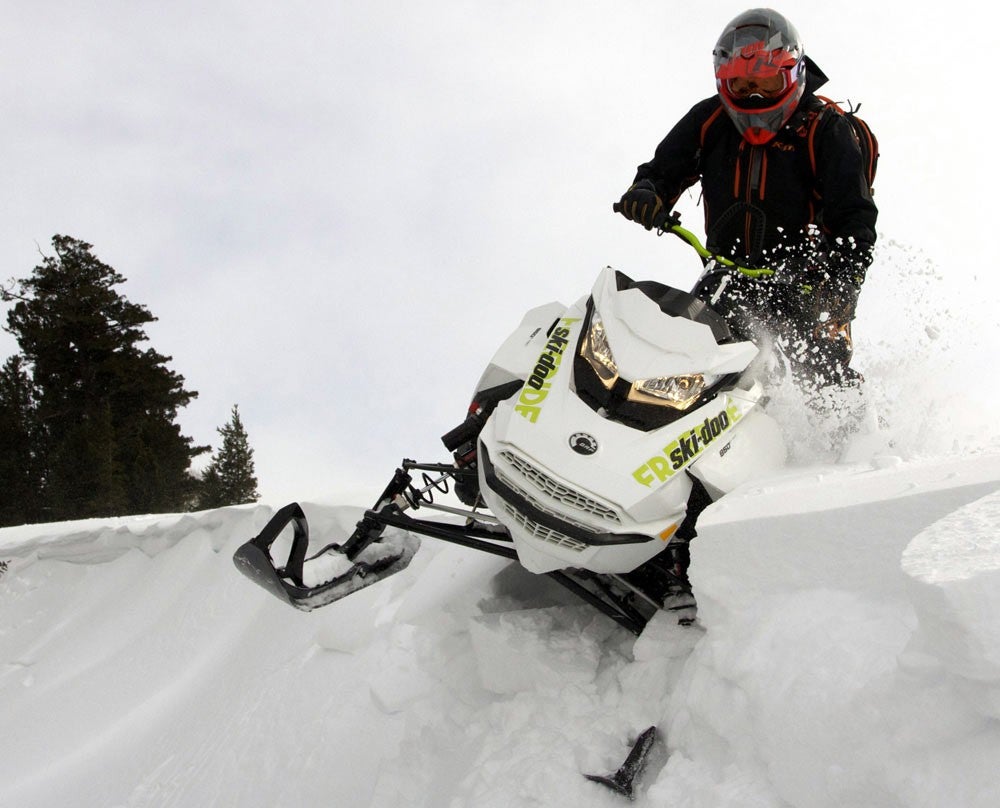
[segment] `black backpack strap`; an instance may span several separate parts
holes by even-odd
[[[845,110],[837,103],[826,97],[816,96],[824,105],[809,126],[807,138],[809,161],[815,177],[817,170],[815,140],[821,119],[833,114],[841,115],[848,120],[863,157],[863,166],[870,193],[874,193],[874,182],[879,154],[878,141],[868,124],[856,114],[861,104]]]
[[[699,144],[700,151],[703,152],[708,141],[709,133],[712,129],[714,124],[723,116],[724,109],[721,103],[710,116],[709,116],[701,126]]]

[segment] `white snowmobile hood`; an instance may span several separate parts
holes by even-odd
[[[742,372],[758,354],[758,348],[749,341],[718,345],[709,326],[683,317],[665,314],[654,301],[638,289],[618,290],[615,270],[608,266],[599,276],[592,290],[595,307],[603,322],[609,343],[621,376],[632,380],[646,378],[694,373],[721,374]]]

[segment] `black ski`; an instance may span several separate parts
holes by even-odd
[[[657,730],[655,726],[651,726],[639,735],[621,767],[613,774],[606,776],[585,774],[587,779],[605,786],[630,800],[634,800],[636,782],[642,774],[648,760],[649,755],[657,740]]]

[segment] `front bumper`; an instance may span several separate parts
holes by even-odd
[[[539,573],[574,567],[605,573],[623,573],[631,570],[663,551],[670,537],[663,537],[664,528],[680,522],[684,512],[677,514],[675,522],[659,520],[653,525],[633,523],[619,508],[590,494],[567,485],[510,447],[494,447],[494,457],[481,442],[479,449],[479,468],[481,492],[491,510],[503,519],[509,528],[522,565],[533,572]]]

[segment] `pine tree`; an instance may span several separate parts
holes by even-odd
[[[39,508],[38,466],[35,445],[38,431],[36,413],[35,388],[20,356],[16,355],[9,358],[0,371],[0,454],[0,516],[0,525],[12,525],[35,521]]]
[[[189,473],[191,459],[209,448],[195,446],[176,424],[177,411],[198,395],[184,388],[184,378],[165,367],[170,358],[140,344],[148,340],[143,327],[156,319],[146,307],[130,302],[115,289],[126,278],[92,254],[92,245],[59,234],[52,239],[55,256],[46,256],[29,278],[17,281],[16,291],[4,289],[3,298],[16,303],[8,313],[6,330],[16,337],[26,365],[30,366],[35,397],[34,472],[39,493],[39,518],[50,520],[181,510],[189,503],[197,483]]]
[[[256,502],[259,498],[252,449],[249,444],[248,437],[239,414],[238,405],[234,405],[231,412],[231,419],[227,424],[217,430],[223,439],[220,449],[212,458],[202,477],[201,490],[197,506],[200,510]]]

